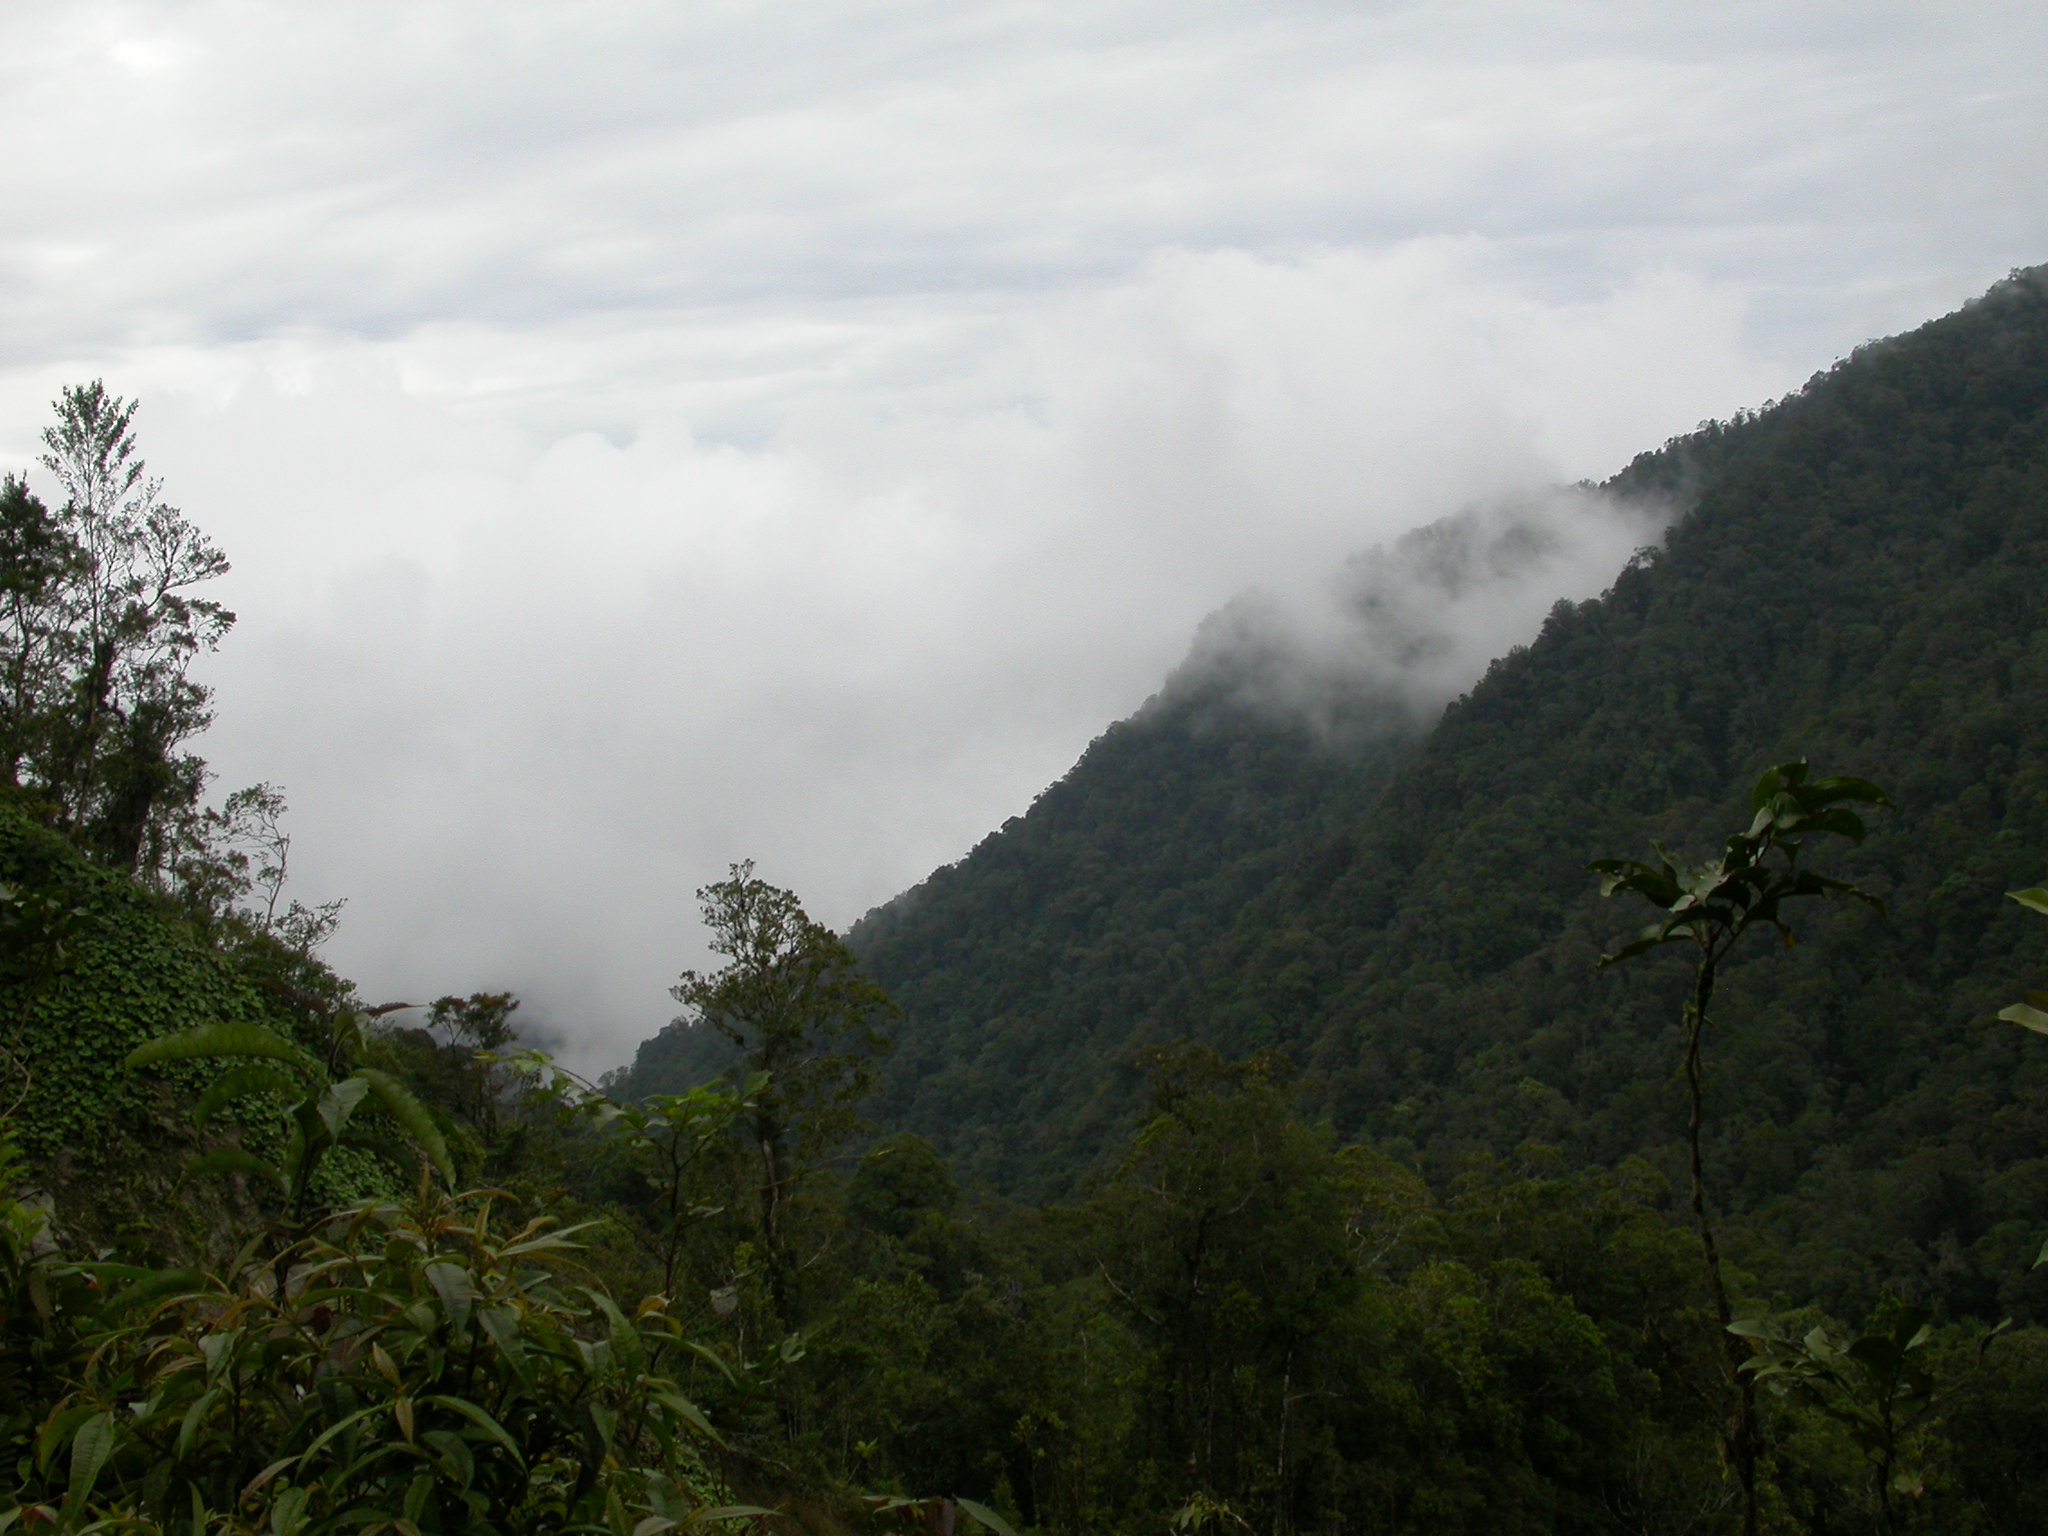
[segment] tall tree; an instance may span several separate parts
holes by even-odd
[[[80,553],[56,518],[20,477],[10,474],[0,479],[0,654],[4,654],[4,675],[0,675],[0,769],[9,785],[20,785],[24,773],[47,758],[47,733],[57,724],[56,703],[64,695],[62,654],[64,633],[58,589],[76,569]]]
[[[1233,1065],[1199,1045],[1141,1051],[1138,1060],[1152,1082],[1154,1114],[1095,1203],[1102,1222],[1098,1271],[1135,1332],[1152,1346],[1150,1450],[1190,1512],[1209,1500],[1268,1508],[1272,1532],[1292,1530],[1303,1443],[1302,1405],[1337,1390],[1319,1369],[1344,1331],[1338,1319],[1359,1291],[1360,1274],[1347,1240],[1350,1190],[1329,1128],[1303,1122],[1290,1111],[1292,1067],[1272,1051]]]
[[[697,891],[713,951],[729,962],[711,975],[685,970],[671,993],[686,1011],[673,1023],[677,1029],[712,1028],[739,1049],[747,1073],[766,1075],[744,1118],[759,1159],[759,1221],[771,1298],[784,1324],[794,1323],[791,1289],[795,1271],[786,1216],[797,1187],[860,1123],[855,1105],[872,1089],[875,1059],[891,1047],[880,1025],[896,1012],[886,993],[864,974],[842,939],[807,915],[796,896],[757,877],[751,861],[733,865],[728,878]]]
[[[131,429],[137,406],[94,383],[62,390],[40,460],[67,498],[53,516],[14,478],[0,488],[0,700],[0,762],[12,780],[49,800],[56,824],[114,867],[156,869],[170,857],[169,814],[194,802],[203,786],[204,764],[177,749],[210,722],[210,691],[188,675],[194,657],[216,646],[235,618],[219,603],[190,595],[190,589],[227,572],[226,557],[161,494],[161,481],[148,477]]]

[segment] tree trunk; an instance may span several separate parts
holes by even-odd
[[[1701,1044],[1714,983],[1714,958],[1711,954],[1699,964],[1693,997],[1686,1009],[1687,1040],[1685,1070],[1689,1101],[1688,1136],[1691,1206],[1695,1218],[1719,1326],[1720,1354],[1736,1395],[1736,1410],[1726,1443],[1742,1491],[1744,1536],[1757,1536],[1758,1511],[1755,1485],[1757,1456],[1753,1376],[1741,1369],[1748,1351],[1729,1329],[1733,1317],[1707,1203],[1703,1170],[1702,1139],[1703,1106]]]

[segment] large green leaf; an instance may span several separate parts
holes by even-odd
[[[203,1428],[208,1416],[225,1396],[225,1388],[215,1385],[196,1398],[181,1419],[175,1446],[177,1455],[181,1457],[187,1454]]]
[[[609,1338],[614,1357],[629,1376],[638,1376],[645,1367],[645,1345],[638,1330],[624,1315],[610,1296],[601,1289],[585,1287],[583,1291],[606,1318]]]
[[[69,1490],[66,1497],[64,1523],[67,1528],[74,1527],[82,1521],[93,1488],[116,1443],[116,1431],[113,1415],[107,1411],[95,1414],[79,1427],[71,1443]]]
[[[130,1285],[111,1299],[109,1306],[110,1311],[126,1311],[172,1296],[203,1291],[208,1288],[206,1278],[200,1271],[189,1269],[146,1270]],[[104,1266],[95,1266],[96,1271],[106,1278]]]
[[[423,1272],[442,1302],[444,1313],[453,1329],[459,1330],[466,1326],[477,1294],[469,1273],[462,1265],[444,1259],[425,1264]]]
[[[241,1148],[227,1147],[213,1150],[193,1160],[186,1168],[187,1177],[223,1174],[241,1174],[255,1177],[274,1184],[281,1190],[289,1188],[286,1175],[274,1165]]]
[[[676,1417],[706,1439],[720,1445],[724,1443],[702,1411],[692,1402],[678,1392],[657,1388],[650,1395]]]
[[[272,1536],[295,1536],[305,1527],[307,1506],[314,1490],[303,1487],[292,1487],[281,1491],[272,1506],[270,1520]]]
[[[454,1165],[444,1137],[427,1108],[398,1080],[379,1070],[362,1068],[354,1076],[365,1082],[381,1108],[395,1120],[426,1154],[432,1166],[445,1182],[452,1185],[455,1179]]]
[[[957,1497],[954,1501],[960,1509],[981,1525],[1001,1536],[1016,1536],[1016,1532],[1006,1521],[985,1506],[973,1500]]]
[[[173,1035],[161,1036],[148,1041],[131,1052],[125,1062],[131,1068],[176,1061],[228,1057],[259,1057],[285,1061],[308,1072],[319,1073],[319,1064],[307,1051],[273,1031],[251,1022],[205,1024]]]
[[[301,1078],[260,1062],[251,1062],[228,1069],[207,1086],[194,1113],[194,1121],[202,1126],[230,1104],[259,1093],[268,1093],[287,1098],[295,1097],[304,1091],[304,1083]]]
[[[2033,1031],[2048,1035],[2048,1013],[2027,1004],[2013,1004],[1999,1011],[1997,1018],[2014,1023]]]
[[[318,1101],[317,1111],[330,1136],[338,1137],[355,1110],[371,1091],[371,1084],[359,1073],[331,1085]]]

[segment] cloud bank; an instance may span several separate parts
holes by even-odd
[[[1534,630],[1552,598],[1599,590],[1642,536],[1629,520],[1542,489],[1600,475],[1701,419],[1780,394],[1857,342],[1944,309],[2040,251],[2048,230],[2048,114],[2036,84],[2048,20],[2038,6],[1832,5],[1178,4],[1116,0],[1082,9],[904,0],[760,6],[387,4],[319,8],[199,1],[11,9],[0,20],[13,152],[0,161],[0,465],[25,465],[56,386],[96,375],[143,402],[141,445],[172,497],[229,551],[240,627],[210,666],[221,720],[204,747],[228,786],[268,778],[290,792],[300,895],[351,898],[331,959],[379,998],[511,986],[584,1066],[609,1065],[667,1017],[666,983],[703,957],[692,891],[743,857],[840,925],[971,847],[1161,684],[1206,616],[1253,588],[1328,655],[1331,573],[1378,545],[1381,613],[1438,642],[1405,676],[1434,697]],[[1468,508],[1516,508],[1550,539],[1532,575],[1450,593],[1404,555],[1403,533]],[[1481,510],[1482,550],[1509,526]]]
[[[1092,736],[1155,690],[1205,615],[1245,587],[1310,600],[1348,556],[1467,505],[1522,496],[1590,463],[1612,463],[1721,400],[1758,398],[1776,381],[1743,353],[1739,302],[1687,279],[1657,276],[1589,305],[1548,304],[1487,276],[1484,247],[1453,241],[1284,261],[1235,252],[1162,255],[1131,282],[1014,318],[954,380],[800,397],[770,444],[708,443],[661,414],[628,436],[546,435],[425,405],[406,390],[404,346],[251,347],[200,393],[177,393],[194,360],[166,354],[143,426],[155,462],[235,557],[240,628],[212,668],[224,715],[209,748],[226,781],[280,780],[294,799],[299,879],[307,894],[352,897],[334,960],[388,994],[509,986],[594,1058],[613,1059],[663,1019],[665,983],[700,956],[691,891],[743,857],[841,924],[960,853],[1064,770]],[[1546,570],[1522,602],[1533,623],[1576,574]],[[1529,639],[1512,620],[1453,667],[1483,668],[1489,644]],[[1640,534],[1595,552],[1597,591]]]

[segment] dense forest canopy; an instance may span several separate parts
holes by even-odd
[[[718,968],[677,978],[679,1018],[601,1085],[520,1044],[518,998],[498,990],[374,1005],[318,956],[339,910],[290,900],[283,796],[266,783],[218,799],[192,743],[214,706],[184,669],[229,623],[189,590],[226,564],[141,471],[128,404],[95,385],[63,393],[45,464],[69,497],[54,513],[16,476],[0,492],[7,780],[0,789],[0,1357],[0,1530],[392,1536],[760,1528],[768,1531],[1726,1533],[2036,1532],[2048,1524],[2048,1271],[2029,1268],[2048,1228],[2048,1040],[2048,994],[2017,1001],[2048,963],[2048,891],[2027,891],[2048,863],[2048,282],[2036,271],[1912,335],[1867,348],[1793,397],[1637,459],[1603,493],[1686,508],[1668,537],[1433,720],[1365,685],[1313,720],[1264,707],[1241,675],[1191,668],[987,843],[840,937],[744,863],[698,892]]]

